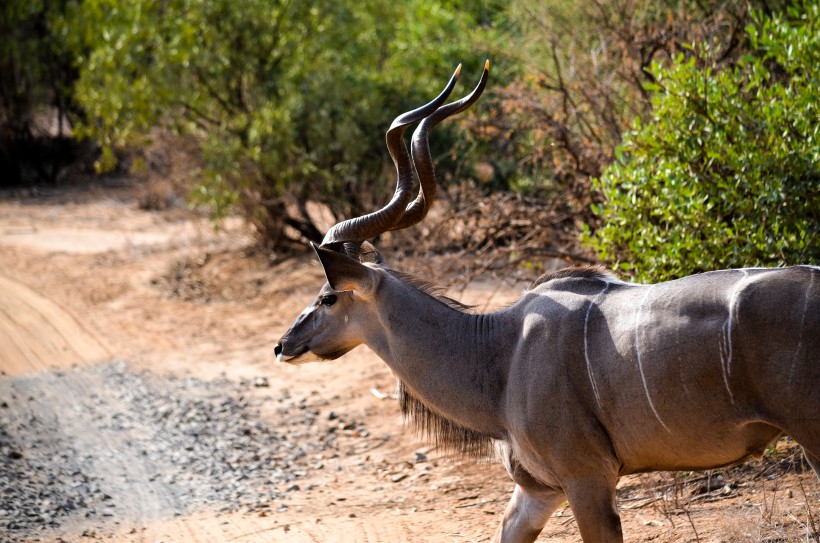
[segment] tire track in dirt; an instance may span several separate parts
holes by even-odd
[[[19,478],[8,485],[13,488],[33,472],[46,475],[44,485],[33,484],[22,491],[49,496],[49,491],[57,497],[57,504],[50,496],[38,503],[6,504],[6,521],[17,527],[17,534],[24,538],[39,530],[46,537],[77,533],[92,534],[102,528],[109,528],[127,519],[140,523],[162,518],[168,511],[178,510],[180,506],[173,487],[151,477],[163,467],[154,465],[138,448],[137,431],[127,431],[112,422],[127,409],[100,373],[83,369],[64,372],[46,372],[0,381],[0,397],[6,398],[6,405],[0,417],[0,425],[9,438],[7,446],[14,448],[25,464],[17,467]]]
[[[241,511],[264,515],[281,495],[276,488],[292,479],[294,471],[304,471],[300,458],[321,442],[297,443],[260,420],[258,412],[244,396],[250,392],[247,385],[226,380],[207,381],[158,375],[145,371],[136,371],[120,360],[63,371],[51,371],[0,380],[0,457],[9,462],[0,472],[0,542],[6,530],[11,541],[29,541],[33,535],[72,539],[86,534],[116,540],[142,541],[141,533],[153,524],[167,525],[196,514]],[[291,423],[308,425],[313,416],[308,410],[296,410]],[[174,528],[176,533],[197,530],[187,522]]]
[[[55,367],[66,368],[79,363],[100,361],[112,358],[109,349],[100,338],[85,327],[80,320],[54,302],[45,298],[23,284],[0,273],[0,370],[3,374],[12,376],[47,370]]]

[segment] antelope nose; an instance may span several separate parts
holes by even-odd
[[[275,345],[274,350],[274,354],[278,357],[282,354],[283,348],[282,343],[280,342]]]

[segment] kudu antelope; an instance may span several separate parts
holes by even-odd
[[[778,436],[787,432],[802,446],[809,463],[820,476],[820,268],[807,266],[776,269],[740,269],[710,272],[654,285],[629,284],[597,268],[569,269],[542,278],[511,307],[489,314],[472,313],[405,275],[393,270],[366,240],[386,231],[408,227],[423,219],[434,199],[435,181],[428,143],[429,130],[442,120],[471,106],[482,92],[488,76],[488,63],[476,89],[462,100],[443,106],[460,70],[435,100],[396,119],[387,133],[387,145],[397,168],[398,186],[390,204],[374,213],[344,221],[333,227],[316,250],[328,280],[313,303],[306,308],[274,348],[278,361],[294,364],[338,358],[363,342],[378,354],[399,378],[400,407],[406,416],[441,445],[471,455],[498,452],[516,486],[493,541],[510,542],[534,541],[557,506],[568,500],[585,543],[623,541],[615,497],[616,481],[620,475],[657,470],[693,470],[720,467],[760,453]],[[412,157],[401,139],[406,126],[420,122],[412,137]],[[414,170],[421,188],[412,201]]]

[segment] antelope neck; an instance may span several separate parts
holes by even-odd
[[[412,286],[392,278],[381,285],[376,310],[380,324],[372,330],[365,343],[381,357],[410,391],[431,410],[460,425],[493,438],[502,438],[505,432],[500,415],[500,405],[506,381],[506,360],[501,354],[505,327],[501,314],[470,314],[451,307],[435,297]]]

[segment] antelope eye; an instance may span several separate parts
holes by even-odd
[[[331,306],[335,304],[337,300],[337,296],[332,294],[331,295],[327,295],[322,297],[320,300],[320,305],[325,306]]]

